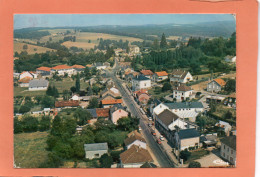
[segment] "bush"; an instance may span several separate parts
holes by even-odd
[[[188,167],[189,168],[200,168],[201,166],[201,164],[200,163],[195,161],[191,161]]]
[[[185,150],[180,152],[180,158],[184,160],[185,161],[187,161],[191,155],[191,151],[190,153],[186,148]]]
[[[100,167],[103,168],[111,168],[111,166],[113,162],[113,161],[112,157],[107,154],[105,154],[101,156],[100,161]]]
[[[26,105],[22,105],[19,110],[20,111],[18,112],[23,114],[30,111],[30,107]]]

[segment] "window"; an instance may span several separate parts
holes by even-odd
[[[229,152],[229,146],[227,149],[227,152]]]
[[[223,157],[225,157],[225,153],[223,153]]]
[[[233,150],[231,150],[231,154],[233,154]]]
[[[99,157],[99,154],[94,154],[94,157],[97,158]]]
[[[223,148],[225,149],[225,144]]]

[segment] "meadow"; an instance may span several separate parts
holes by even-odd
[[[14,46],[13,50],[15,54],[15,52],[21,53],[19,52],[25,51],[29,54],[42,53],[44,53],[48,51],[55,51],[54,49],[50,49],[45,47],[42,47],[34,45],[28,44],[21,42],[14,41]],[[28,46],[28,49],[25,50],[24,48],[23,50],[23,46],[26,45]]]

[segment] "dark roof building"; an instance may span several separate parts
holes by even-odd
[[[200,133],[195,129],[181,129],[181,131],[180,129],[178,133],[179,139],[187,139],[191,138],[200,137]]]
[[[222,143],[226,145],[235,150],[236,150],[236,136],[235,135],[233,136],[226,137],[220,140],[221,142]]]
[[[87,111],[91,114],[92,118],[97,118],[98,117],[96,111],[96,109],[87,109]]]
[[[139,81],[146,80],[150,80],[150,79],[142,75],[137,75],[137,76],[132,79],[134,80],[138,80]]]
[[[44,88],[48,87],[49,83],[49,81],[44,79],[34,79],[30,81],[29,82],[29,89],[32,88],[33,88],[46,87]]]
[[[162,103],[165,105],[168,107],[170,108],[168,109],[181,109],[196,108],[204,108],[202,103],[200,102],[176,102],[174,103]]]
[[[179,118],[178,116],[169,110],[167,109],[166,109],[158,115],[157,118],[160,119],[160,120],[164,125],[168,127],[171,123]]]

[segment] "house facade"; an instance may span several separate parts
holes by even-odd
[[[117,124],[117,121],[121,118],[128,117],[128,112],[123,109],[122,105],[118,104],[116,105],[111,108],[110,109],[110,115],[111,121],[115,124]]]
[[[236,165],[236,135],[231,136],[227,137],[226,137],[220,140],[221,141],[221,145],[220,152],[221,157],[228,161],[230,164],[235,165]]]
[[[141,76],[137,76],[132,79],[132,90],[137,91],[137,90],[146,89],[151,87],[151,80],[148,78],[144,76],[140,75]]]
[[[122,102],[123,104],[122,99],[113,99],[109,100],[102,100],[101,103],[103,108],[110,108],[117,104],[122,104]]]
[[[181,101],[184,101],[191,98],[193,91],[191,87],[187,86],[184,84],[179,84],[178,86],[174,86],[173,89],[173,98],[177,99],[175,100],[179,102]]]
[[[91,159],[100,158],[103,154],[107,154],[108,152],[108,147],[107,143],[95,143],[93,144],[84,144],[85,156],[86,159]]]
[[[193,80],[193,78],[191,74],[190,73],[190,72],[182,70],[177,69],[175,70],[171,73],[170,80],[171,83],[178,82],[182,83],[186,83]]]
[[[49,76],[51,73],[51,68],[49,67],[40,67],[36,69],[36,73],[42,76]]]
[[[37,78],[37,74],[32,72],[33,71],[25,71],[21,73],[20,72],[19,79],[20,80],[21,80],[25,78],[31,78],[32,79]]]
[[[150,79],[152,79],[152,77],[154,73],[150,70],[141,70],[140,73],[144,76]]]
[[[221,91],[221,90],[226,84],[226,82],[222,79],[219,78],[215,79],[211,81],[209,81],[209,83],[207,85],[207,91],[210,92],[217,92]]]
[[[65,65],[59,65],[57,66],[56,66],[52,68],[51,69],[51,74],[54,75],[57,71],[57,75],[60,76],[64,76],[66,74],[71,77],[72,75],[76,74],[76,71],[71,66]]]
[[[160,82],[164,80],[168,79],[168,73],[166,71],[163,71],[159,72],[155,72],[153,75],[153,81],[156,82]]]
[[[135,145],[142,148],[146,149],[146,142],[144,138],[143,138],[141,134],[136,131],[132,131],[134,132],[129,133],[128,137],[124,140],[124,143],[126,147],[126,149],[130,149],[132,145]]]

